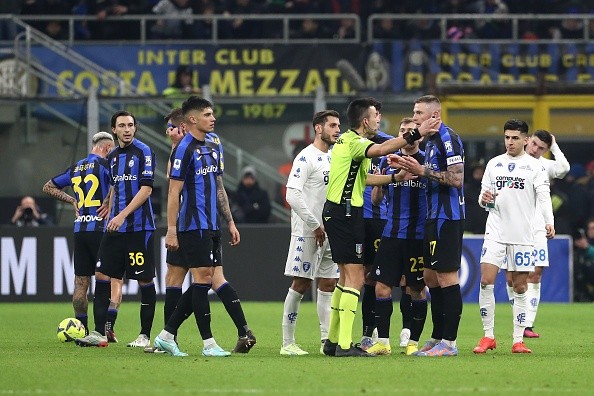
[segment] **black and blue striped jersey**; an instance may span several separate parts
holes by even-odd
[[[76,197],[79,214],[74,221],[74,233],[83,232],[104,231],[105,228],[104,219],[97,215],[97,211],[108,194],[110,185],[110,176],[109,165],[107,160],[95,154],[90,154],[85,158],[80,160],[74,165],[68,168],[62,173],[52,178],[52,182],[57,188],[62,189],[68,186],[72,187]]]
[[[434,171],[441,172],[446,171],[449,166],[457,164],[464,164],[464,151],[462,142],[458,134],[442,123],[439,128],[439,132],[431,136],[428,140],[425,149],[425,166]],[[428,219],[436,219],[459,220],[465,219],[465,208],[463,187],[457,188],[441,184],[434,180],[428,180],[427,201],[428,199]]]
[[[114,188],[114,195],[112,199],[112,205],[110,218],[117,216],[132,200],[139,191],[142,186],[152,187],[154,182],[154,170],[156,166],[155,156],[150,147],[135,138],[127,147],[117,147],[109,153],[108,158],[111,174],[111,182]],[[150,196],[143,204],[125,219],[118,232],[127,232],[148,231],[156,229]]]
[[[177,224],[178,231],[205,230],[219,230],[218,221],[216,179],[223,171],[223,165],[220,150],[220,143],[218,144],[209,135],[204,142],[198,140],[188,133],[179,143],[171,154],[170,161],[170,179],[179,180],[184,182],[181,194],[181,201]]]
[[[384,186],[385,191],[387,191],[387,201],[388,219],[382,235],[384,237],[403,239],[413,239],[422,240],[424,236],[425,224],[427,216],[427,201],[426,197],[427,183],[427,178],[418,178],[413,180],[401,181]],[[424,161],[425,153],[421,150],[411,156],[421,163]],[[386,167],[386,174],[391,174],[399,171],[386,165],[387,161],[383,159],[380,167]],[[402,155],[401,151],[396,154]]]

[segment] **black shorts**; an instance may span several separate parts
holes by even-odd
[[[460,269],[461,256],[462,252],[462,243],[464,228],[464,220],[458,220],[430,219],[426,221],[425,230],[424,248],[423,252],[425,260],[425,268],[441,272],[451,272]]]
[[[423,240],[398,239],[398,238],[383,237],[377,254],[372,275],[372,279],[392,287],[400,286],[401,275],[405,275],[406,281],[406,285],[416,290],[422,289],[425,285],[423,275],[424,266],[423,249]]]
[[[105,232],[99,250],[99,261],[97,265],[96,271],[117,279],[123,279],[124,273],[127,279],[132,279],[146,281],[152,280],[155,276],[154,240],[153,231],[139,231],[135,232]]]
[[[365,238],[364,251],[364,262],[365,266],[373,266],[375,258],[382,236],[383,231],[385,227],[387,220],[376,218],[365,218],[364,221]]]
[[[177,266],[185,268],[212,267],[222,265],[222,256],[221,235],[220,231],[206,230],[191,230],[193,231],[177,232],[179,247],[177,251],[167,253],[167,263]]]
[[[324,225],[331,248],[333,261],[338,264],[364,264],[364,250],[365,234],[363,218],[363,209],[359,207],[351,207],[350,216],[346,216],[346,210],[345,205],[340,205],[327,201],[324,206],[322,217]]]
[[[103,237],[104,232],[100,231],[94,231],[92,232],[76,232],[74,235],[74,272],[76,276],[93,276],[95,273],[95,269],[97,264],[99,248]]]

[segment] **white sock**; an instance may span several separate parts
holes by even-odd
[[[509,302],[513,305],[514,294],[513,290],[513,286],[510,286],[506,284],[506,289],[508,297]]]
[[[165,340],[169,341],[174,340],[174,335],[163,329],[159,334],[158,336],[163,340]]]
[[[295,343],[295,331],[299,308],[303,295],[290,288],[289,289],[284,304],[282,324],[283,340],[283,347],[290,345]]]
[[[321,340],[324,340],[328,338],[328,334],[330,318],[331,306],[331,301],[333,292],[325,292],[318,289],[317,292],[317,312],[320,324]]]
[[[527,302],[527,293],[522,293],[522,294],[514,292],[514,303],[512,311],[513,313],[513,344],[523,341],[523,334],[526,326]]]
[[[527,296],[527,308],[526,323],[526,327],[533,327],[539,304],[540,298],[540,283],[528,283]]]
[[[495,309],[494,285],[482,285],[481,283],[479,294],[479,303],[481,319],[482,320],[485,337],[494,338]]]
[[[213,337],[203,340],[204,348],[207,348],[211,346],[216,345],[216,342],[214,338]]]
[[[449,346],[449,347],[454,348],[456,347],[456,340],[451,340],[453,341],[443,339],[442,342]]]
[[[379,342],[384,345],[389,345],[390,343],[390,342],[389,338],[379,338],[378,337],[377,342]]]

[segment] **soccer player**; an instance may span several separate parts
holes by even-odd
[[[350,129],[341,135],[333,147],[331,161],[329,183],[322,217],[331,247],[333,261],[339,265],[340,275],[338,283],[333,293],[331,303],[331,314],[328,339],[324,346],[324,354],[332,356],[373,356],[352,344],[352,327],[364,278],[363,258],[364,230],[362,209],[363,203],[363,191],[366,184],[373,185],[387,184],[400,179],[399,175],[379,175],[369,174],[371,158],[386,155],[395,151],[431,132],[439,125],[440,119],[429,119],[405,137],[398,137],[379,144],[374,143],[366,137],[373,136],[379,128],[380,114],[376,106],[381,104],[373,98],[357,98],[349,104],[347,111]]]
[[[500,268],[511,272],[514,292],[513,307],[513,338],[512,353],[531,353],[523,341],[527,312],[527,280],[530,272],[534,270],[534,232],[536,220],[535,212],[538,210],[544,218],[547,239],[553,238],[555,234],[548,175],[540,161],[526,153],[524,149],[528,139],[528,126],[524,121],[512,119],[504,123],[504,130],[506,153],[495,157],[488,162],[482,179],[479,203],[481,207],[488,207],[489,213],[486,224],[485,239],[481,254],[481,276],[479,297],[480,313],[483,324],[484,335],[472,352],[479,354],[496,348],[496,340],[494,334],[495,310],[494,283]],[[492,185],[496,192],[493,196]]]
[[[168,228],[165,243],[168,250],[176,251],[181,248],[179,264],[190,269],[193,280],[191,288],[191,299],[181,297],[165,327],[155,339],[154,346],[161,349],[174,356],[188,356],[180,350],[174,338],[191,305],[204,345],[201,353],[205,356],[229,356],[230,352],[224,350],[215,342],[210,325],[210,307],[207,293],[213,284],[214,265],[221,260],[220,231],[217,209],[222,210],[222,215],[230,225],[231,245],[239,244],[240,236],[233,222],[222,180],[223,163],[219,144],[206,138],[214,130],[215,120],[212,104],[208,100],[191,95],[181,106],[188,133],[181,140],[174,150],[170,158],[170,175],[167,214]],[[220,205],[221,200],[226,201],[226,205]]]
[[[375,319],[375,281],[372,275],[374,261],[375,257],[387,219],[387,212],[385,199],[380,200],[377,204],[373,203],[371,198],[373,186],[366,186],[364,192],[363,218],[364,218],[365,237],[364,248],[364,268],[365,276],[362,297],[362,332],[361,347],[364,351],[371,346],[377,333]],[[384,132],[378,130],[376,135],[369,136],[369,139],[375,143],[381,143],[394,137]],[[377,174],[381,173],[379,167],[382,157],[375,157],[371,159],[371,168],[369,172],[373,174]]]
[[[238,334],[238,340],[233,352],[248,353],[256,342],[256,338],[247,324],[240,300],[234,288],[225,278],[222,265],[221,258],[217,255],[214,259],[216,265],[214,269],[212,288],[217,294],[237,328]],[[186,299],[180,304],[186,307],[187,312],[178,312],[182,315],[178,320],[184,320],[192,314],[192,288],[189,289],[182,295],[182,285],[189,268],[180,264],[182,262],[180,249],[175,251],[167,250],[167,256],[166,291],[164,309],[164,321],[166,325],[175,310],[180,298]],[[172,144],[172,152],[180,141],[186,134],[186,126],[181,108],[175,108],[164,118],[167,123],[166,134],[170,137]],[[228,225],[233,234],[237,233],[235,224],[230,214],[229,202],[224,189],[218,197],[217,204],[219,211],[228,219]],[[223,154],[223,148],[218,136],[213,132],[207,133],[207,139],[219,145],[221,156],[221,162],[224,163]],[[159,348],[147,347],[144,352],[159,352]],[[218,252],[220,245],[220,235],[216,240],[217,246],[213,250]],[[172,165],[168,162],[168,176]],[[216,177],[221,179],[222,186],[222,174]]]
[[[536,211],[535,231],[535,250],[536,254],[534,271],[530,272],[527,283],[527,293],[528,309],[526,317],[526,327],[524,331],[524,337],[529,338],[540,338],[539,334],[533,331],[533,327],[540,300],[540,291],[542,275],[545,267],[549,267],[549,262],[548,247],[544,220],[540,214],[540,209]],[[565,156],[559,147],[554,136],[549,132],[545,130],[536,130],[528,140],[525,150],[531,156],[539,160],[544,167],[546,171],[549,181],[555,178],[562,179],[570,171],[570,165]],[[507,288],[509,300],[513,302],[513,289],[511,279],[511,273],[507,273],[508,284]],[[547,159],[541,156],[549,150],[555,156],[554,160]]]
[[[90,285],[91,276],[95,275],[95,269],[99,247],[105,228],[105,219],[109,212],[110,169],[106,158],[108,154],[114,147],[114,140],[111,134],[104,132],[99,132],[92,136],[92,149],[90,154],[44,184],[43,191],[54,198],[72,205],[75,213],[74,228],[74,289],[72,299],[75,317],[81,321],[85,327],[86,334],[88,334],[88,301],[87,296]],[[118,286],[111,289],[111,301],[116,302],[118,307],[121,300],[121,281]],[[72,187],[75,197],[62,190],[68,186]]]
[[[464,174],[464,152],[461,139],[451,128],[440,122],[438,133],[434,133],[428,138],[425,150],[425,162],[423,166],[410,156],[399,157],[391,155],[396,165],[413,174],[427,179],[427,193],[428,215],[425,227],[424,250],[424,280],[431,294],[431,308],[433,327],[432,336],[415,355],[420,356],[457,356],[456,340],[462,311],[462,299],[458,276],[460,266],[465,213],[463,186]],[[426,95],[416,99],[413,111],[413,121],[419,125],[433,118],[438,119],[441,113],[441,105],[439,99],[432,95]]]
[[[280,355],[304,355],[309,354],[295,343],[295,333],[300,303],[305,293],[311,286],[313,278],[317,279],[317,311],[320,325],[322,348],[328,336],[330,313],[330,303],[338,275],[338,267],[332,260],[330,248],[322,222],[322,211],[325,199],[330,167],[330,148],[336,141],[340,132],[339,113],[333,110],[326,110],[315,113],[312,123],[315,133],[314,141],[296,156],[287,182],[286,199],[291,207],[291,239],[284,274],[292,277],[292,282],[285,299],[282,320],[283,343],[280,351]]]
[[[111,180],[111,207],[110,218],[99,248],[99,258],[96,269],[94,310],[95,330],[85,337],[74,341],[81,346],[106,346],[108,339],[118,342],[112,329],[118,312],[109,301],[110,289],[110,278],[122,279],[124,275],[129,279],[137,280],[141,293],[140,315],[141,329],[138,338],[127,346],[147,347],[150,343],[150,334],[154,317],[156,301],[156,292],[153,279],[155,275],[154,236],[155,225],[150,197],[154,180],[155,156],[151,148],[136,138],[137,124],[135,117],[129,112],[121,110],[113,114],[111,121],[112,132],[118,138],[118,145],[107,157],[110,168]]]
[[[427,313],[427,300],[424,294],[425,286],[423,279],[424,262],[423,255],[423,243],[425,223],[427,215],[426,186],[427,179],[416,179],[373,188],[373,198],[375,204],[383,199],[384,193],[387,197],[388,221],[383,231],[372,274],[376,282],[375,291],[376,297],[375,306],[378,340],[366,351],[379,355],[391,355],[391,347],[389,337],[391,316],[393,311],[392,288],[400,285],[402,275],[404,275],[411,298],[412,321],[410,325],[410,339],[407,343],[407,356],[416,351]],[[419,147],[419,140],[406,146],[395,154],[402,156],[410,156],[423,164],[425,154]],[[405,118],[400,122],[399,136],[403,136],[407,133],[412,133],[416,125],[411,118]],[[387,160],[383,160],[379,167],[387,170],[388,175],[399,171],[387,166]]]

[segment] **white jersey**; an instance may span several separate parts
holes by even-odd
[[[497,195],[495,201],[495,207],[490,209],[486,224],[485,239],[492,240],[502,243],[521,245],[534,245],[535,214],[537,200],[536,193],[543,191],[550,193],[548,177],[540,161],[525,153],[515,158],[505,154],[495,157],[488,162],[483,176],[481,193],[490,188],[492,181],[497,185]]]
[[[557,145],[551,146],[551,151],[555,156],[555,160],[551,160],[540,156],[539,160],[545,169],[550,182],[554,178],[562,179],[570,170],[570,164]],[[537,203],[537,207],[535,223],[535,241],[546,241],[545,219],[544,218],[540,207],[540,203]]]
[[[287,201],[291,206],[291,235],[306,237],[313,237],[315,229],[322,225],[322,212],[325,201],[330,169],[330,152],[324,152],[319,150],[311,143],[295,157],[291,171],[286,185],[287,189]]]

